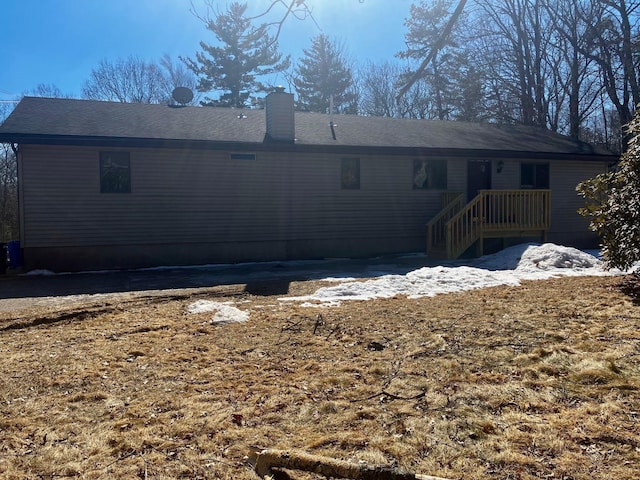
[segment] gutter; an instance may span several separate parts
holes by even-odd
[[[603,161],[614,163],[619,162],[619,155],[590,152],[546,152],[493,149],[479,149],[427,147],[374,146],[360,145],[334,145],[304,144],[288,142],[237,142],[206,140],[170,139],[56,135],[36,134],[22,134],[0,133],[0,142],[12,142],[12,147],[17,144],[111,147],[186,149],[200,150],[303,153],[316,153],[355,155],[410,156],[424,157],[431,156],[483,158],[492,159],[498,158],[511,159],[524,158],[528,159],[553,160]]]

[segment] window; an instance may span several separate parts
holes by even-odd
[[[129,152],[100,152],[100,189],[101,193],[131,193],[131,182],[130,159]]]
[[[549,164],[523,163],[521,165],[521,188],[526,189],[549,189],[550,182],[549,178]]]
[[[342,189],[360,189],[360,158],[343,158],[341,161],[341,183]]]
[[[256,160],[256,154],[254,153],[230,153],[230,159],[233,160]]]
[[[413,159],[413,189],[447,189],[447,161],[440,159]]]

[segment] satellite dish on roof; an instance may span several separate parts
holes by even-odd
[[[172,95],[173,99],[178,103],[182,105],[185,105],[192,101],[193,97],[193,92],[189,88],[185,87],[177,87],[173,90]]]

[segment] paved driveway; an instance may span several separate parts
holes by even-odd
[[[285,294],[288,282],[321,279],[329,277],[340,278],[363,278],[376,277],[388,274],[403,274],[422,267],[436,264],[423,254],[378,257],[371,259],[342,259],[290,262],[276,262],[188,267],[168,267],[153,269],[46,275],[0,275],[0,312],[10,312],[15,309],[65,300],[72,301],[95,295],[143,292],[155,292],[159,294],[170,291],[226,285],[245,284],[245,290],[252,293],[267,292]],[[266,284],[272,285],[272,289],[265,289]]]

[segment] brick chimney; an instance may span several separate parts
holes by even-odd
[[[293,94],[285,93],[284,87],[276,87],[274,91],[268,95],[265,100],[266,120],[266,128],[267,138],[272,141],[285,142],[294,142],[295,136],[294,105],[294,98]]]

